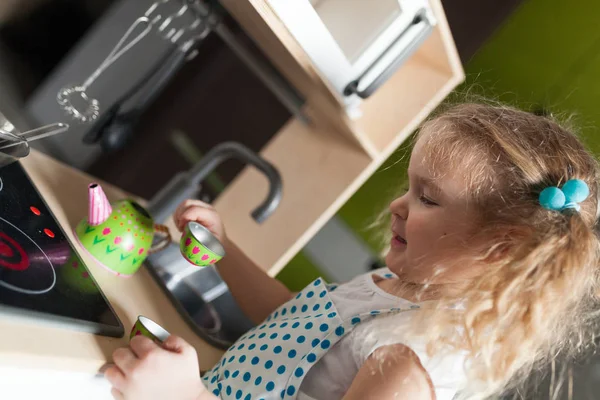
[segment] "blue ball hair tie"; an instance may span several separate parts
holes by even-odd
[[[579,211],[580,207],[579,203],[583,202],[589,195],[589,187],[583,180],[577,179],[573,179],[568,181],[563,185],[562,189],[554,186],[545,188],[540,194],[538,199],[541,206],[548,210],[561,211],[568,209],[574,209]]]

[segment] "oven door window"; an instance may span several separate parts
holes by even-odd
[[[373,66],[381,57],[403,34],[421,12],[429,12],[428,0],[294,0],[269,0],[270,5],[277,15],[303,48],[317,67],[341,96],[348,83],[358,78]]]
[[[354,64],[377,39],[392,23],[400,17],[402,11],[398,0],[379,0],[375,1],[359,0],[310,0],[311,4],[331,36],[344,55],[348,63]]]

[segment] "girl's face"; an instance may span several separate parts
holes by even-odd
[[[409,190],[403,196],[396,199],[391,203],[392,224],[391,228],[393,236],[389,252],[386,257],[387,266],[404,281],[416,283],[459,283],[477,275],[477,267],[472,263],[464,264],[469,251],[473,252],[472,240],[477,228],[477,215],[472,205],[469,209],[467,187],[464,175],[460,170],[443,171],[443,177],[438,172],[434,175],[426,160],[426,136],[422,136],[417,142],[412,152],[408,170]]]

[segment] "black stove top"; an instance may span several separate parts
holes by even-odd
[[[59,225],[19,162],[15,162],[0,169],[0,319],[8,315],[33,319],[44,322],[103,335],[119,337],[123,336],[123,326],[107,301],[85,265]]]

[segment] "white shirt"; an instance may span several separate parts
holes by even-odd
[[[447,354],[442,357],[429,357],[425,350],[425,343],[419,342],[418,338],[403,336],[403,326],[407,326],[413,321],[415,313],[420,311],[415,309],[361,323],[351,332],[344,337],[323,356],[308,372],[300,387],[298,400],[330,400],[341,399],[347,391],[358,371],[373,352],[384,345],[402,344],[410,348],[419,358],[431,380],[438,400],[451,400],[465,382],[464,363],[464,356],[457,353]],[[329,294],[343,320],[372,310],[385,309],[401,306],[408,307],[417,305],[407,300],[392,295],[379,288],[372,279],[373,273],[387,279],[395,276],[386,268],[365,274],[338,286]]]

